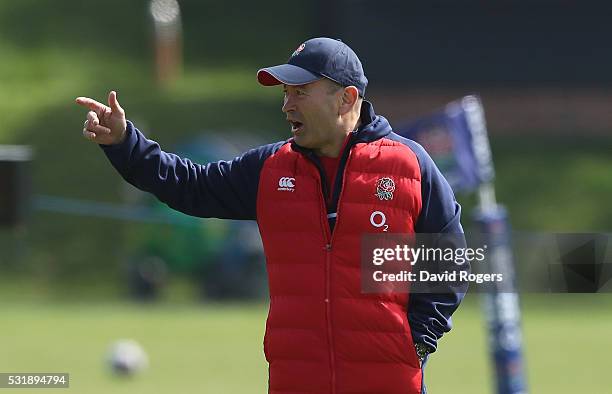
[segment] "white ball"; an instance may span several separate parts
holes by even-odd
[[[149,363],[147,355],[144,350],[136,341],[129,339],[123,339],[115,342],[111,345],[108,354],[108,361],[114,373],[125,375],[131,375],[140,372],[147,368]]]

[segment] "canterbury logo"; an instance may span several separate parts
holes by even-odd
[[[278,186],[279,186],[277,190],[282,191],[291,191],[291,192],[295,191],[295,178],[289,177],[282,177],[279,179]]]

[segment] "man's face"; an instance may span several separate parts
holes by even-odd
[[[322,79],[308,84],[295,86],[284,85],[284,101],[282,109],[290,123],[295,142],[302,147],[319,150],[334,141],[334,134],[338,126],[338,110],[340,103],[341,90],[336,87],[333,82]]]

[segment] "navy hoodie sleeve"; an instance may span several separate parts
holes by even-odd
[[[431,158],[421,145],[411,140],[397,136],[396,139],[410,147],[417,157],[421,171],[422,208],[415,227],[415,233],[441,233],[462,234],[457,237],[446,237],[456,244],[451,247],[465,248],[466,244],[460,220],[461,208],[454,195],[452,189]],[[432,352],[436,350],[438,340],[453,327],[451,316],[458,307],[464,297],[467,287],[456,287],[449,284],[448,291],[432,293],[415,293],[410,296],[408,317],[414,343],[420,342],[427,344]],[[465,263],[461,268],[469,271],[469,264]]]
[[[100,145],[111,163],[126,181],[140,189],[151,193],[172,208],[190,215],[202,217],[213,217],[229,219],[256,219],[256,203],[259,174],[265,160],[269,156],[281,146],[283,142],[267,145],[253,149],[230,161],[222,161],[201,165],[173,154],[164,152],[156,142],[149,140],[128,121],[125,141],[116,145]]]

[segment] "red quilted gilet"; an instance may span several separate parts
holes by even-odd
[[[314,394],[417,394],[421,392],[421,371],[414,348],[407,316],[408,294],[362,294],[360,278],[360,241],[363,234],[383,231],[383,227],[374,227],[369,219],[374,211],[384,212],[389,233],[412,233],[421,208],[421,175],[416,155],[405,145],[384,138],[368,143],[359,143],[353,146],[345,166],[343,183],[337,207],[337,220],[332,234],[328,221],[319,172],[315,164],[288,143],[267,159],[261,173],[258,191],[257,218],[266,254],[270,291],[270,306],[263,349],[269,364],[269,394],[307,393]],[[392,199],[384,200],[376,195],[377,181],[384,177],[391,178],[396,186]]]

